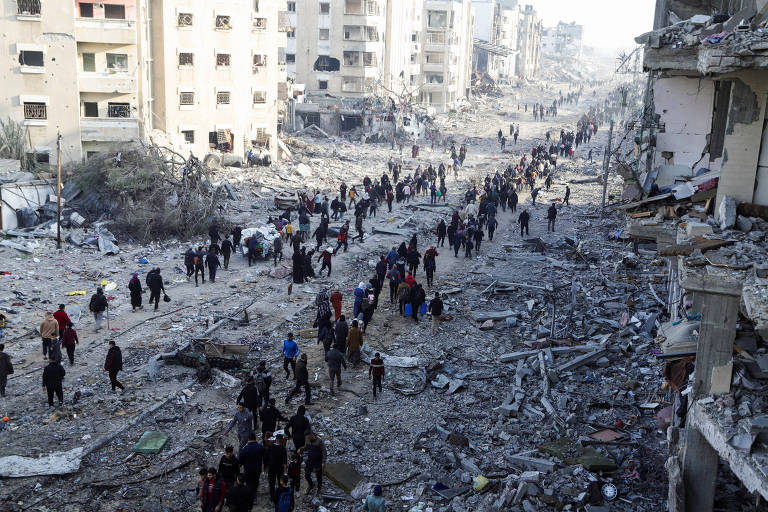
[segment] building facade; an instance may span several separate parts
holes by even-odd
[[[532,5],[526,5],[521,12],[521,18],[518,42],[519,52],[517,56],[517,73],[521,78],[532,79],[538,75],[540,65],[541,53],[542,23],[535,10]]]
[[[473,0],[472,4],[475,12],[473,63],[473,71],[479,73],[486,73],[496,80],[506,81],[517,75],[517,56],[519,52],[520,10],[516,0]]]
[[[574,22],[569,23],[559,22],[557,26],[542,29],[542,53],[547,56],[555,58],[572,59],[580,59],[583,55],[583,41],[584,29],[583,25],[578,25]]]
[[[76,161],[82,158],[80,115],[77,98],[78,85],[78,73],[75,63],[78,49],[74,36],[74,3],[67,1],[42,3],[38,0],[2,0],[1,5],[0,29],[5,43],[0,46],[0,118],[4,121],[9,118],[25,126],[29,134],[29,144],[39,163],[56,163],[57,135],[61,133],[62,161]]]

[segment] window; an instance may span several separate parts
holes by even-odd
[[[319,29],[319,40],[329,40],[329,29]]]
[[[286,54],[286,63],[291,64],[295,64],[295,54],[291,54],[293,53],[289,54]]]
[[[41,15],[41,5],[40,0],[17,0],[17,14],[24,15]]]
[[[231,64],[231,54],[230,54],[218,53],[220,54],[216,54],[216,66],[219,67],[229,67]]]
[[[287,11],[290,12],[296,12],[296,2],[294,1],[288,1],[287,4]]]
[[[88,3],[80,2],[79,6],[80,10],[80,16],[86,18],[92,18],[93,16],[93,3]]]
[[[195,140],[194,133],[196,133],[192,130],[182,130],[181,133],[183,137],[185,145],[186,144],[194,144]]]
[[[371,52],[364,52],[363,55],[363,65],[366,67],[373,67],[377,66],[377,57],[375,53]]]
[[[265,67],[267,64],[267,56],[263,54],[254,54],[253,57],[253,64],[254,68],[261,67]]]
[[[101,152],[97,151],[87,151],[86,154],[86,159],[89,160],[94,157],[98,155]]]
[[[194,54],[190,52],[179,52],[179,66],[194,66]]]
[[[348,51],[343,51],[343,61],[345,66],[360,66],[360,52]]]
[[[110,71],[127,71],[128,67],[128,58],[126,54],[114,54],[106,53],[107,63],[107,69]]]
[[[44,60],[42,51],[37,51],[23,50],[19,52],[19,61],[20,65],[25,66],[33,66],[40,67],[44,66]]]
[[[344,14],[362,14],[362,0],[345,0],[345,9]]]
[[[26,102],[22,105],[24,106],[24,119],[34,119],[43,120],[47,119],[47,107],[45,103],[31,102]]]
[[[217,92],[216,99],[217,105],[229,105],[230,103],[231,97],[231,93],[228,91],[223,91],[221,92]]]
[[[295,28],[293,27],[288,27],[286,30],[286,34],[287,38],[295,38]]]
[[[186,106],[193,105],[195,104],[194,92],[180,92],[180,105],[188,105]]]
[[[265,104],[266,102],[266,98],[267,94],[266,91],[255,91],[253,94],[253,103],[256,104]]]
[[[104,4],[104,17],[107,19],[125,19],[125,5],[109,4]]]
[[[366,28],[366,35],[367,41],[379,41],[379,34],[376,28],[377,27],[369,26],[364,28]]]
[[[193,13],[179,13],[178,16],[177,23],[179,27],[187,27],[193,25]]]
[[[426,77],[426,82],[430,84],[442,84],[443,82],[443,78],[444,78],[442,74],[427,74]]]
[[[426,53],[426,63],[429,64],[440,64],[444,63],[444,54],[440,53]]]
[[[50,153],[46,151],[45,152],[41,152],[35,153],[35,159],[36,163],[42,163],[49,164],[50,162]]]
[[[361,77],[343,77],[342,82],[342,92],[363,92],[363,83]]]
[[[95,63],[95,53],[82,53],[82,64],[84,72],[96,72]]]
[[[319,80],[318,83],[318,89],[323,90],[327,90],[328,88],[328,81],[326,80]]]
[[[98,106],[98,102],[84,102],[84,117],[99,117]]]
[[[131,118],[130,103],[117,103],[110,102],[108,105],[108,117],[113,118]]]
[[[379,4],[373,1],[369,0],[368,1],[366,5],[366,11],[367,15],[378,16],[379,14]]]
[[[330,4],[328,3],[320,3],[319,8],[319,14],[323,15],[327,15],[330,14]]]
[[[266,30],[267,26],[267,18],[255,18],[253,21],[253,25],[255,29],[260,30]]]
[[[223,30],[229,30],[232,28],[231,23],[231,17],[228,15],[217,15],[215,21],[215,25],[216,29]]]

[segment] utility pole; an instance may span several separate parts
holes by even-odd
[[[604,170],[603,183],[602,204],[602,208],[605,208],[606,203],[607,187],[608,178],[610,162],[612,147],[612,139],[614,127],[614,121],[612,117],[611,120],[609,135],[609,139],[606,152],[604,159]]]
[[[61,249],[61,139],[62,137],[59,131],[57,138],[57,169],[58,167],[57,176],[57,249]]]

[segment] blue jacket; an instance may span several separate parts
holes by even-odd
[[[387,254],[386,258],[389,265],[391,267],[395,265],[399,257],[397,250],[393,249],[391,249]]]
[[[354,292],[355,302],[353,302],[357,305],[361,304],[363,300],[366,296],[366,293],[364,289],[360,288],[355,288]]]
[[[299,352],[299,348],[297,342],[293,340],[286,339],[283,343],[283,347],[282,351],[283,355],[287,358],[293,358],[298,356]]]

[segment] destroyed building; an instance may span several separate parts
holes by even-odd
[[[766,419],[764,378],[768,369],[765,341],[768,334],[765,268],[768,245],[765,238],[768,201],[768,2],[731,2],[727,10],[715,2],[670,1],[657,3],[654,31],[639,36],[636,41],[644,46],[644,68],[650,73],[644,113],[633,126],[636,160],[620,170],[625,179],[625,197],[637,200],[620,207],[630,214],[625,234],[641,244],[651,241],[666,261],[668,290],[663,300],[671,320],[660,328],[662,360],[666,362],[665,374],[676,405],[670,411],[670,457],[666,464],[669,478],[669,510],[709,511],[717,499],[722,503],[723,481],[738,481],[755,500],[768,499],[768,448],[763,437]]]

